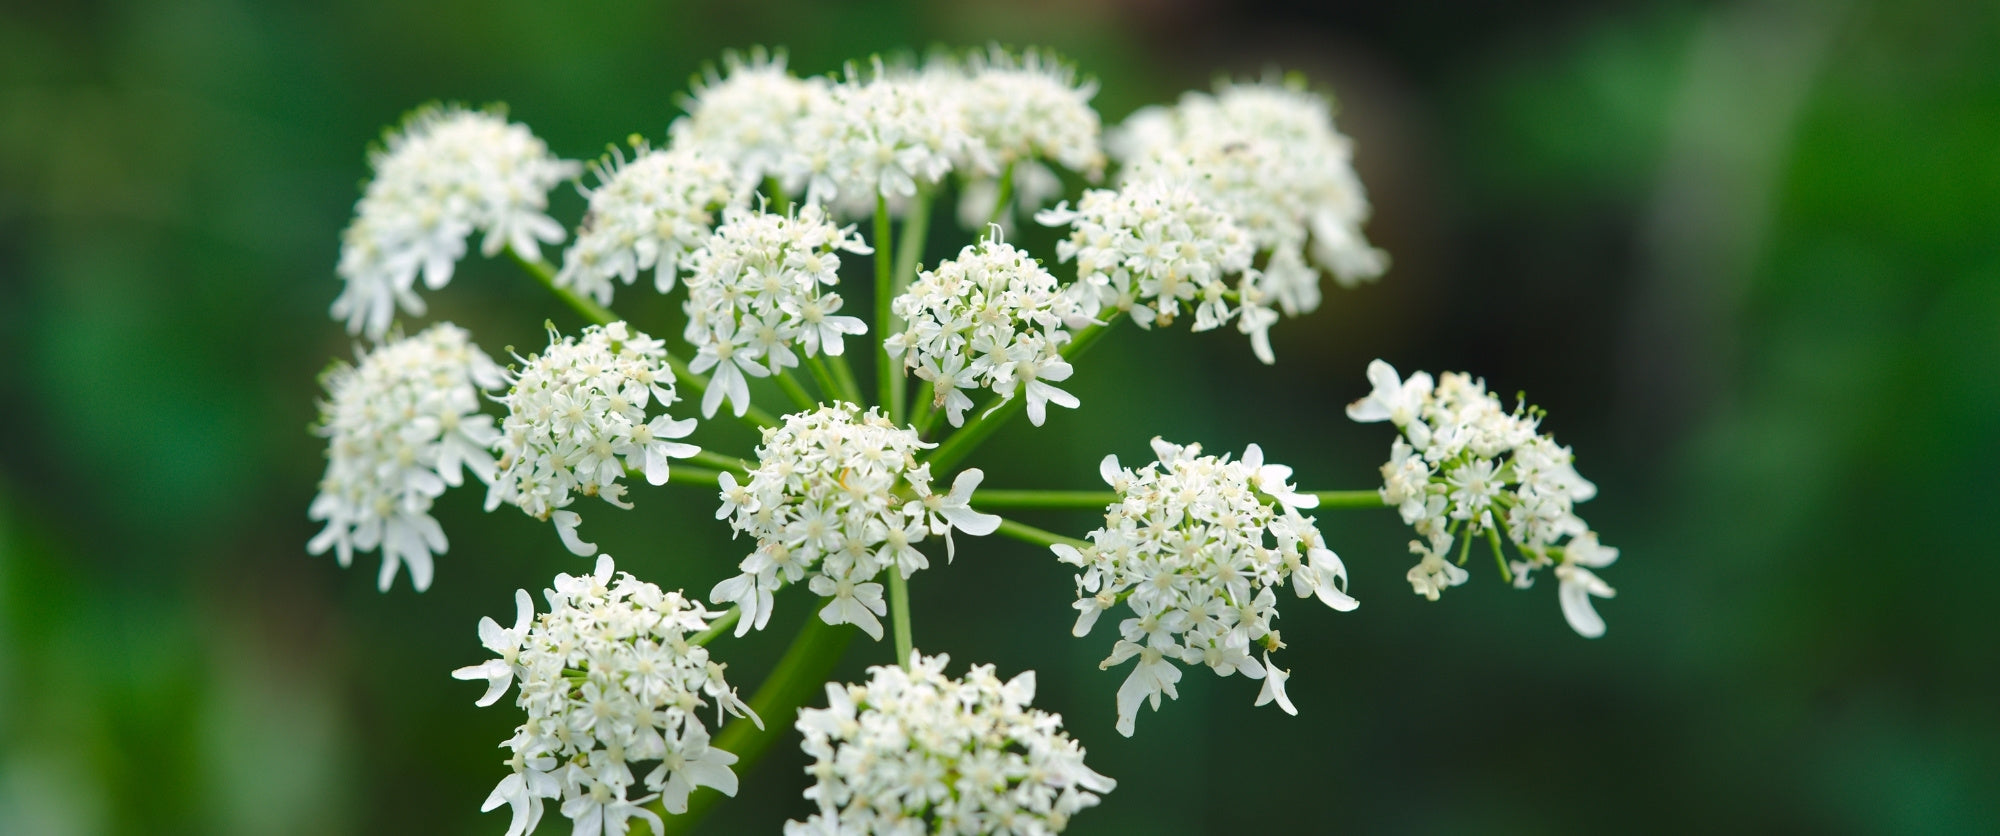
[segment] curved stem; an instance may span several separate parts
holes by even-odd
[[[888,570],[890,601],[890,612],[898,665],[908,669],[913,647],[912,629],[907,579],[892,565]]]
[[[704,466],[732,472],[739,476],[747,473],[750,467],[744,459],[702,450],[687,459],[692,462]]]
[[[733,606],[732,608],[713,621],[708,628],[688,639],[687,643],[691,646],[704,646],[731,628],[741,618],[742,612],[740,606]]]
[[[1065,544],[1081,550],[1091,547],[1090,542],[1061,535],[1011,520],[1003,519],[996,530],[1000,534],[1019,540],[1044,547],[1060,544]]]
[[[691,484],[715,487],[719,485],[719,478],[721,471],[686,465],[670,466],[667,479],[671,483]]]
[[[965,458],[1011,417],[1025,407],[1025,396],[1018,395],[980,412],[940,444],[926,460],[931,466],[933,473],[943,473]],[[1089,348],[1117,323],[1119,317],[1115,316],[1103,324],[1090,326],[1078,333],[1072,341],[1060,350],[1065,360],[1073,360]]]
[[[1114,491],[988,490],[980,489],[976,492],[971,500],[974,505],[981,508],[1081,509],[1103,509],[1122,500]]]
[[[554,268],[544,261],[527,259],[510,248],[507,252],[512,259],[541,284],[583,317],[598,325],[608,325],[622,319],[607,307],[570,289],[556,285]],[[665,352],[665,361],[673,372],[676,384],[692,390],[695,395],[701,395],[707,389],[707,381],[692,371],[686,362],[672,352]],[[761,428],[776,426],[777,422],[770,414],[752,404],[742,419]]]
[[[736,754],[738,761],[733,767],[739,779],[746,778],[760,758],[779,737],[793,727],[798,707],[817,693],[841,658],[855,630],[851,625],[827,625],[816,613],[810,615],[779,662],[748,702],[763,723],[761,728],[744,718],[733,719],[714,736],[711,746]],[[689,833],[708,810],[724,797],[715,789],[701,786],[690,794],[688,811],[681,815],[667,815],[657,800],[648,806],[663,817],[664,834]]]
[[[887,411],[892,401],[896,378],[893,368],[893,361],[882,347],[882,342],[889,338],[892,319],[892,271],[893,255],[890,237],[890,218],[885,198],[878,193],[874,218],[873,241],[876,271],[875,294],[875,339],[878,392],[877,404]]]

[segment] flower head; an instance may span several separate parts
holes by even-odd
[[[415,336],[392,340],[360,356],[357,365],[336,364],[324,378],[329,398],[320,405],[321,419],[314,432],[328,439],[328,465],[308,513],[311,519],[325,521],[326,527],[307,544],[312,555],[333,549],[341,566],[349,566],[354,551],[382,550],[379,587],[386,592],[401,565],[408,564],[413,588],[423,592],[433,576],[433,555],[446,552],[447,538],[428,510],[445,489],[462,483],[464,469],[490,484],[496,471],[488,449],[498,435],[490,415],[479,414],[480,394],[503,386],[502,370],[461,329],[448,323],[436,325]]]
[[[509,375],[510,389],[502,399],[509,411],[498,446],[502,471],[485,500],[488,510],[510,502],[537,519],[553,519],[566,546],[577,555],[593,555],[597,547],[581,540],[576,530],[581,517],[567,509],[576,494],[599,496],[610,504],[629,509],[620,478],[629,470],[643,473],[650,484],[666,484],[670,458],[692,457],[700,448],[671,440],[685,437],[695,429],[695,419],[674,420],[666,411],[677,399],[672,371],[666,366],[664,344],[619,322],[586,328],[579,339],[562,337],[551,330],[549,347]]]
[[[961,426],[971,402],[963,390],[988,388],[1005,400],[1024,395],[1031,422],[1042,425],[1047,403],[1074,408],[1079,404],[1073,395],[1051,384],[1067,379],[1073,370],[1058,352],[1073,337],[1069,328],[1089,323],[1074,295],[1065,291],[1051,274],[1024,252],[996,239],[986,239],[961,251],[959,256],[922,273],[891,308],[907,325],[904,332],[890,337],[884,347],[917,377],[931,383],[935,407],[944,409],[952,426]]]
[[[630,286],[641,271],[654,270],[655,286],[660,293],[671,291],[688,255],[708,241],[718,213],[736,200],[736,174],[725,159],[691,147],[655,151],[642,144],[634,148],[635,157],[628,163],[615,148],[612,157],[591,166],[601,185],[588,191],[589,211],[555,278],[556,285],[575,289],[607,305],[612,301],[613,277]]]
[[[958,70],[945,65],[922,69],[888,64],[877,57],[867,71],[849,63],[842,79],[831,85],[828,96],[801,119],[783,170],[788,181],[805,183],[807,201],[834,205],[847,217],[872,213],[878,199],[902,199],[915,195],[919,187],[935,185],[957,166],[991,170],[985,150],[968,132],[964,111],[955,97],[960,89]]]
[[[539,258],[539,244],[561,242],[564,229],[546,214],[548,192],[556,184],[579,174],[579,164],[552,157],[545,144],[522,125],[509,123],[497,112],[430,106],[409,114],[399,132],[389,134],[382,150],[370,156],[375,175],[356,206],[355,217],[345,231],[337,271],[346,286],[331,307],[332,317],[345,320],[348,330],[377,340],[387,333],[396,309],[419,316],[426,308],[414,289],[419,273],[431,291],[445,287],[466,250],[466,238],[477,230],[485,233],[480,250],[489,257],[508,247],[528,258]]]
[[[878,617],[886,614],[882,584],[874,581],[886,568],[907,578],[930,563],[916,546],[932,534],[949,539],[953,529],[980,536],[994,531],[1000,519],[972,511],[967,501],[983,475],[976,468],[961,472],[947,495],[933,492],[929,466],[916,463],[916,452],[928,447],[911,428],[895,426],[874,410],[863,413],[853,404],[840,403],[787,416],[782,426],[768,429],[746,486],[725,475],[722,484],[723,512],[736,532],[754,537],[757,549],[740,563],[741,575],[716,585],[710,598],[744,608],[737,635],[766,626],[774,592],[782,586],[806,581],[814,593],[828,599],[819,615],[829,624],[854,623],[879,641],[883,631]]]
[[[1098,89],[1094,81],[1079,81],[1073,69],[1049,51],[1031,49],[1015,54],[996,47],[970,54],[961,66],[956,96],[968,132],[978,144],[992,170],[967,169],[965,188],[961,190],[960,219],[969,228],[977,228],[991,221],[1007,226],[1017,205],[1030,212],[1061,192],[1061,181],[1049,164],[1059,165],[1094,182],[1101,177],[1106,160],[1101,145],[1101,119],[1089,103]],[[1013,184],[1007,205],[1000,205],[999,179],[1012,173]]]
[[[1487,538],[1502,571],[1517,587],[1528,588],[1536,570],[1552,566],[1561,582],[1559,596],[1566,619],[1579,634],[1596,638],[1605,627],[1590,605],[1590,597],[1612,597],[1613,590],[1589,570],[1611,564],[1618,550],[1599,545],[1597,536],[1575,512],[1575,504],[1593,498],[1597,489],[1575,471],[1572,452],[1538,430],[1541,412],[1522,403],[1509,412],[1482,382],[1462,373],[1445,373],[1436,379],[1420,371],[1404,381],[1388,363],[1376,359],[1367,370],[1374,391],[1348,407],[1349,417],[1359,422],[1390,421],[1402,435],[1392,443],[1390,461],[1382,467],[1384,502],[1396,507],[1420,537],[1409,545],[1420,560],[1407,576],[1416,592],[1436,601],[1443,590],[1467,581],[1469,573],[1461,566],[1469,539]],[[1502,535],[1516,547],[1523,559],[1509,562],[1499,553]]]
[[[686,114],[670,127],[674,148],[697,149],[711,157],[726,161],[737,174],[737,188],[747,191],[767,178],[784,175],[782,165],[792,150],[792,139],[800,135],[805,118],[827,105],[829,82],[821,77],[801,79],[789,74],[783,52],[773,55],[758,47],[747,55],[731,52],[722,57],[726,75],[709,66],[682,103]],[[796,195],[804,186],[803,178],[781,184]]]
[[[1369,245],[1360,229],[1371,209],[1351,163],[1352,141],[1334,127],[1330,102],[1291,83],[1224,84],[1213,94],[1190,92],[1173,108],[1151,107],[1133,114],[1110,141],[1112,152],[1124,162],[1127,181],[1164,177],[1185,177],[1247,230],[1259,252],[1269,255],[1263,272],[1265,289],[1288,316],[1316,310],[1321,300],[1318,266],[1328,269],[1344,287],[1379,276],[1387,267],[1387,255]]]
[[[804,736],[803,749],[816,760],[806,771],[816,782],[804,794],[820,808],[806,823],[789,822],[786,834],[830,833],[1047,834],[1063,831],[1074,814],[1098,803],[1100,794],[1112,791],[1117,783],[1084,765],[1085,751],[1061,729],[1060,717],[1030,707],[1037,688],[1032,670],[1002,682],[991,665],[973,666],[961,680],[943,675],[949,657],[912,654],[909,667],[872,666],[867,685],[827,684],[828,707],[801,710],[796,726]]]
[[[852,227],[841,227],[829,220],[823,207],[807,205],[785,216],[751,208],[731,208],[709,242],[689,259],[686,340],[698,350],[690,368],[698,373],[714,369],[702,406],[703,416],[712,418],[726,398],[741,417],[751,403],[745,376],[764,377],[799,365],[794,346],[809,356],[844,354],[844,336],[865,333],[866,325],[857,317],[839,314],[844,300],[831,288],[838,284],[839,252],[872,253]]]
[[[685,812],[690,790],[704,785],[735,795],[734,754],[711,747],[703,709],[713,706],[718,725],[725,714],[761,722],[724,679],[726,665],[711,659],[706,648],[689,642],[720,616],[678,591],[669,592],[616,570],[607,554],[590,575],[558,575],[545,594],[550,612],[537,615],[525,590],[517,593],[517,623],[512,630],[502,630],[489,617],[480,623],[481,642],[499,658],[454,671],[454,678],[490,682],[480,705],[489,705],[518,682],[517,704],[528,716],[506,743],[513,772],[499,784],[482,809],[511,804],[514,814],[509,836],[533,832],[546,799],[562,798],[561,813],[577,822],[578,832],[624,833],[630,817],[646,819],[658,833],[662,822],[642,805],[658,799],[669,813]]]
[[[1176,697],[1181,665],[1205,665],[1222,677],[1238,673],[1255,680],[1273,675],[1268,653],[1282,647],[1275,627],[1277,592],[1289,580],[1297,597],[1315,596],[1336,610],[1353,610],[1358,603],[1345,593],[1346,567],[1326,545],[1313,520],[1298,512],[1318,505],[1317,497],[1298,493],[1286,482],[1290,469],[1264,463],[1261,449],[1252,444],[1241,459],[1201,455],[1200,445],[1179,446],[1155,438],[1152,444],[1159,460],[1136,471],[1120,467],[1115,456],[1107,456],[1099,470],[1121,499],[1107,509],[1105,526],[1090,533],[1090,547],[1052,546],[1059,559],[1079,568],[1076,636],[1087,635],[1102,614],[1123,602],[1133,615],[1119,623],[1120,637],[1102,668],[1139,660],[1118,692],[1117,730],[1130,737],[1140,704],[1149,701],[1157,711],[1161,696]],[[1267,684],[1256,705],[1276,700],[1287,713],[1296,713],[1280,681]]]

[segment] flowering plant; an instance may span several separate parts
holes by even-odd
[[[661,148],[640,140],[587,167],[564,159],[499,111],[425,107],[388,138],[343,243],[333,315],[367,345],[326,377],[327,472],[309,515],[327,524],[308,551],[380,552],[385,591],[405,564],[418,591],[430,586],[449,539],[428,509],[468,472],[487,485],[487,510],[508,504],[552,525],[566,551],[599,559],[592,574],[557,574],[541,614],[523,589],[511,629],[485,618],[477,635],[497,657],[454,674],[489,684],[480,706],[514,691],[525,716],[486,808],[511,807],[510,836],[534,830],[551,801],[580,835],[689,827],[705,803],[737,789],[738,771],[788,725],[803,731],[818,812],[787,833],[1055,833],[1114,789],[1053,715],[1033,708],[1034,671],[1002,681],[989,664],[950,678],[945,656],[917,652],[907,580],[956,557],[954,534],[1021,539],[1076,569],[1076,636],[1119,613],[1106,668],[1131,665],[1115,699],[1116,730],[1134,735],[1139,707],[1174,697],[1185,667],[1261,682],[1253,702],[1296,714],[1276,622],[1283,593],[1352,612],[1348,570],[1312,515],[1343,509],[1394,508],[1416,532],[1411,588],[1432,600],[1465,580],[1472,541],[1487,540],[1501,578],[1524,589],[1543,568],[1557,575],[1562,613],[1582,636],[1605,631],[1590,601],[1613,593],[1595,573],[1617,557],[1574,513],[1595,492],[1525,404],[1509,411],[1474,377],[1399,373],[1379,359],[1366,370],[1374,388],[1347,415],[1397,427],[1379,490],[1305,491],[1255,443],[1236,456],[1153,438],[1154,460],[1134,469],[1104,457],[1105,492],[984,489],[982,471],[959,464],[1019,411],[1040,427],[1051,405],[1081,411],[1103,395],[1066,384],[1085,351],[1127,319],[1140,329],[1236,327],[1262,362],[1275,362],[1269,330],[1320,306],[1323,273],[1343,287],[1380,276],[1388,260],[1361,232],[1370,208],[1327,100],[1292,82],[1231,83],[1135,114],[1106,136],[1090,103],[1096,88],[1046,52],[992,50],[915,64],[874,61],[832,77],[795,77],[779,55],[730,56],[695,87]],[[581,534],[584,496],[627,510],[669,498],[636,495],[631,478],[709,488],[745,555],[702,599],[623,574]],[[502,369],[461,328],[442,322],[406,338],[394,320],[426,313],[417,285],[442,291],[475,232],[594,324]],[[815,613],[764,685],[740,699],[710,643],[765,628],[777,607],[810,606]],[[683,293],[685,352],[611,312],[618,294]],[[826,708],[801,707],[856,630],[894,647],[866,685],[825,684]],[[1080,540],[987,513],[1008,508],[1102,508],[1104,524]],[[936,201],[952,194],[971,241],[934,263],[924,252]],[[549,189],[589,170],[595,179],[573,239],[547,212]],[[872,259],[872,319],[843,312],[842,270]],[[741,420],[762,433],[755,450],[707,450],[702,425]],[[1049,262],[1005,240],[1023,222],[1065,230]],[[540,249],[570,241],[556,267]]]

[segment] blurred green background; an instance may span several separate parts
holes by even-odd
[[[430,592],[375,591],[372,554],[348,572],[303,551],[323,447],[311,434],[318,371],[353,344],[328,316],[337,246],[379,129],[424,100],[503,101],[565,157],[588,158],[634,131],[659,140],[691,73],[729,47],[784,44],[803,73],[882,50],[999,42],[1056,46],[1102,82],[1107,121],[1227,73],[1294,69],[1336,94],[1378,213],[1368,234],[1396,258],[1388,277],[1275,329],[1279,364],[1260,367],[1239,335],[1120,332],[1087,359],[1072,387],[1085,401],[1038,432],[1018,422],[972,460],[996,487],[1092,488],[1104,452],[1143,462],[1152,434],[1230,451],[1255,440],[1315,489],[1372,487],[1390,435],[1340,415],[1378,355],[1405,369],[1466,369],[1539,402],[1602,496],[1580,510],[1624,558],[1609,570],[1608,637],[1585,642],[1564,626],[1550,581],[1517,593],[1474,564],[1475,580],[1432,605],[1408,592],[1406,532],[1386,511],[1321,515],[1365,606],[1349,615],[1298,602],[1283,609],[1297,718],[1251,707],[1254,685],[1190,672],[1180,701],[1142,717],[1133,740],[1111,731],[1117,675],[1096,670],[1109,638],[1070,639],[1071,576],[1044,553],[1012,541],[975,542],[913,583],[919,647],[1040,674],[1041,696],[1120,786],[1072,832],[1991,832],[2000,809],[2000,661],[1992,623],[2000,452],[2000,11],[1993,2],[1233,3],[1179,0],[773,3],[365,2],[326,7],[242,0],[13,2],[0,15],[0,583],[0,833],[500,833],[506,814],[479,815],[516,710],[473,708],[480,688],[447,675],[482,658],[474,623],[512,614],[511,591],[588,567],[519,513],[480,514],[478,490],[448,493],[436,511],[453,540]],[[712,495],[678,485],[637,489],[638,512],[587,505],[590,529],[626,569],[666,586],[707,590],[742,552],[710,518]],[[473,257],[431,305],[495,352],[541,346],[540,322],[578,323],[509,265]],[[786,742],[708,822],[714,832],[762,832],[804,814],[802,756]],[[805,608],[787,598],[770,632],[717,646],[746,692],[763,675]],[[633,292],[618,307],[666,334],[674,305]],[[840,668],[850,680],[891,653],[862,640]],[[1020,514],[1026,521],[1081,535],[1091,515]],[[555,213],[573,223],[582,201],[564,187]],[[749,435],[730,427],[708,438],[747,452]]]

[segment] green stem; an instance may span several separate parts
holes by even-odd
[[[893,256],[890,234],[890,218],[885,198],[878,193],[876,204],[873,242],[876,272],[875,293],[875,318],[876,368],[878,381],[878,405],[887,410],[891,408],[896,380],[893,368],[893,361],[880,344],[891,335],[893,289],[892,288]]]
[[[935,407],[935,390],[933,381],[925,380],[920,384],[915,405],[915,414],[912,425],[921,437],[926,436],[934,426],[940,413]]]
[[[1513,581],[1513,575],[1504,557],[1497,529],[1488,527],[1486,533],[1493,552],[1500,575],[1503,581],[1511,585]]]
[[[859,405],[864,403],[863,395],[845,354],[830,357],[828,364],[836,383],[840,399]]]
[[[890,601],[890,612],[898,665],[908,669],[913,648],[912,629],[907,579],[892,565],[888,570]]]
[[[999,222],[1005,212],[1012,198],[1015,164],[1011,162],[1004,167],[997,185],[998,196],[994,206],[989,214],[987,223],[989,227],[994,224]]]
[[[764,182],[764,186],[768,193],[769,200],[768,211],[775,214],[785,215],[790,213],[791,201],[776,177],[767,177]]]
[[[933,473],[944,473],[964,459],[1010,418],[1025,407],[1026,396],[1018,394],[996,406],[991,405],[977,414],[945,440],[928,458]],[[1093,325],[1078,333],[1072,341],[1061,349],[1061,355],[1067,360],[1075,360],[1118,322],[1116,316],[1103,325]]]
[[[761,729],[742,717],[731,721],[716,734],[711,745],[739,757],[733,768],[740,780],[747,777],[765,751],[782,735],[792,730],[798,707],[820,692],[856,630],[850,625],[828,625],[814,613],[808,615],[806,622],[774,669],[749,700],[750,708],[764,721]],[[690,794],[688,812],[677,816],[666,814],[657,800],[649,806],[664,819],[664,834],[689,833],[707,811],[724,797],[719,791],[703,786]]]
[[[719,478],[721,471],[687,465],[670,466],[668,473],[668,481],[672,483],[693,484],[714,487],[719,486]]]
[[[741,618],[742,612],[740,607],[733,607],[712,622],[708,628],[688,639],[689,646],[704,646],[731,628]]]
[[[972,501],[976,507],[987,508],[1080,509],[1104,509],[1121,501],[1120,495],[1112,491],[989,490],[981,489],[975,493]]]
[[[1060,544],[1065,544],[1081,550],[1091,547],[1090,542],[1061,535],[1011,520],[1003,519],[997,529],[997,533],[1019,540],[1044,547]]]
[[[778,386],[793,402],[801,410],[813,410],[819,406],[818,400],[808,393],[791,373],[789,369],[781,368],[774,377]]]
[[[740,458],[714,453],[703,449],[687,459],[691,462],[724,471],[730,471],[738,475],[744,475],[749,471],[750,467],[747,462]]]
[[[1378,490],[1351,490],[1349,491],[1313,491],[1304,493],[1316,497],[1320,500],[1319,509],[1361,509],[1390,507],[1382,498]]]
[[[913,281],[924,255],[931,212],[932,190],[921,185],[912,199],[895,254],[894,268],[891,279],[890,295],[892,299],[901,296]],[[893,421],[901,426],[908,415],[908,388],[905,382],[905,367],[900,363],[892,363],[890,368],[896,383],[889,391],[890,399],[887,403]],[[901,326],[892,315],[880,338],[885,340]]]
[[[554,283],[555,273],[552,266],[543,261],[526,259],[510,248],[507,253],[534,278],[584,318],[602,326],[622,320],[613,311],[589,298]],[[707,388],[706,380],[692,372],[687,363],[671,352],[665,352],[665,360],[675,376],[676,384],[692,390],[695,395],[701,395]],[[770,414],[752,405],[742,419],[759,427],[777,426],[777,422]]]

